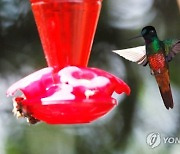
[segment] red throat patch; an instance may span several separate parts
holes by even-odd
[[[154,54],[149,56],[148,57],[149,64],[151,69],[156,71],[160,69],[161,68],[165,67],[165,58],[163,54],[164,53],[156,53],[158,54]]]

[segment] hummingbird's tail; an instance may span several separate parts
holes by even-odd
[[[169,86],[169,90],[165,91],[164,90],[163,92],[161,87],[159,87],[160,91],[164,104],[167,109],[172,108],[173,108],[174,105],[171,91],[170,85]]]
[[[157,74],[156,73],[155,77],[158,84],[159,88],[164,104],[167,109],[172,108],[173,108],[174,105],[173,100],[171,89],[170,85],[169,74],[168,70],[167,70],[163,71],[163,73]]]

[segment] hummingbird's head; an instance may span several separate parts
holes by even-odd
[[[144,38],[145,40],[149,40],[149,41],[153,40],[154,37],[157,37],[157,34],[155,28],[152,26],[147,26],[143,28],[141,32],[141,34]]]

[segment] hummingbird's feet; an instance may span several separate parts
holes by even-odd
[[[158,71],[153,71],[151,68],[151,73],[150,71],[151,75],[157,75],[162,73],[161,69],[156,70]]]
[[[152,70],[150,71],[151,75],[154,75],[154,71]]]

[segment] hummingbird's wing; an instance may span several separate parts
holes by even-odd
[[[169,63],[173,58],[174,58],[177,53],[180,53],[180,40],[176,40],[169,39],[165,40],[164,39],[163,43],[165,51],[166,59]]]
[[[145,46],[141,46],[137,47],[131,48],[119,50],[113,50],[113,52],[128,60],[134,62],[138,62],[136,63],[140,64],[144,66],[147,65],[148,62],[147,59]]]

